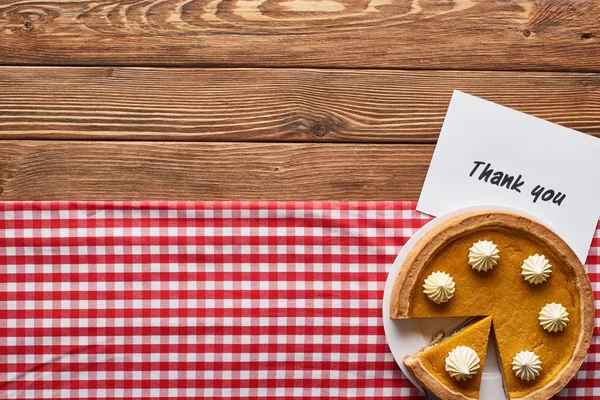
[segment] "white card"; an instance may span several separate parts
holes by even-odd
[[[600,139],[531,116],[458,91],[454,91],[450,104],[417,206],[419,211],[436,216],[464,206],[485,204],[509,206],[523,210],[545,222],[562,237],[574,250],[580,259],[585,262],[600,213]]]

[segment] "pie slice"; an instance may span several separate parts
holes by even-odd
[[[434,343],[415,355],[405,357],[403,362],[420,382],[434,394],[443,399],[451,399],[462,400],[479,399],[479,393],[492,319],[491,317],[487,317],[464,328],[438,343]],[[446,369],[446,357],[459,346],[466,346],[475,352],[479,358],[479,367],[476,373],[469,378],[459,380],[452,377]]]
[[[594,302],[592,289],[584,267],[569,246],[556,234],[544,226],[528,218],[513,213],[496,211],[469,213],[452,218],[428,232],[415,246],[407,257],[396,279],[391,297],[390,314],[392,318],[450,317],[491,316],[507,395],[512,399],[548,399],[564,387],[579,369],[589,348],[594,326]],[[533,352],[541,363],[541,370],[536,367],[537,374],[516,376],[513,363],[521,352]],[[552,312],[546,317],[545,328],[540,323],[541,311],[549,306]],[[525,366],[519,365],[521,370],[531,371],[532,360],[528,358]]]

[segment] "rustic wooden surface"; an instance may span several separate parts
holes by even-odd
[[[589,134],[600,135],[600,74],[586,73],[411,71],[269,69],[208,69],[20,67],[0,67],[0,139],[82,139],[220,141],[361,142],[375,143],[435,143],[453,90],[458,89]]]
[[[413,0],[111,0],[100,2],[85,0],[3,0],[0,4],[0,62],[6,64],[115,65],[172,65],[346,67],[539,70],[598,70],[600,49],[600,2],[575,0],[463,0],[447,1]]]
[[[220,199],[321,200],[417,200],[453,88],[458,89],[595,136],[600,136],[600,2],[567,0],[470,1],[377,0],[113,0],[98,2],[85,0],[0,0],[0,200],[216,200]]]
[[[307,200],[370,200],[376,198],[407,200],[418,197],[433,151],[433,145],[377,145],[260,143],[99,142],[39,141],[0,141],[0,185],[3,189],[2,198],[6,200],[32,199],[37,200],[81,199],[86,200],[204,200]]]

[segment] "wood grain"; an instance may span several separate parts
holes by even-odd
[[[1,67],[0,72],[0,139],[97,139],[187,141],[249,141],[435,143],[453,90],[458,89],[577,130],[600,136],[600,74],[584,73],[413,71],[261,69],[96,68],[79,67]]]
[[[552,70],[598,71],[600,63],[600,2],[585,0],[498,0],[480,1],[466,0],[444,1],[416,0],[108,0],[100,2],[88,0],[3,0],[0,4],[0,64],[17,64],[191,66],[304,66],[461,69]]]
[[[0,201],[13,200],[296,200],[417,200],[433,151],[433,145],[372,145],[220,143],[108,142],[30,141],[0,141]]]

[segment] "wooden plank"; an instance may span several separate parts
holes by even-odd
[[[147,0],[109,0],[101,2],[89,0],[5,0],[0,3],[0,64],[16,64],[198,66],[311,66],[456,69],[565,70],[597,71],[600,64],[600,2],[579,0],[453,1],[405,0],[248,0],[241,1]]]
[[[433,151],[433,145],[359,145],[337,144],[184,143],[170,142],[0,141],[0,200],[260,200],[417,200]]]
[[[206,69],[39,67],[0,67],[0,139],[109,139],[132,140],[347,142],[435,143],[453,90],[458,89],[577,130],[600,136],[600,74],[551,73],[416,71],[262,69]]]

